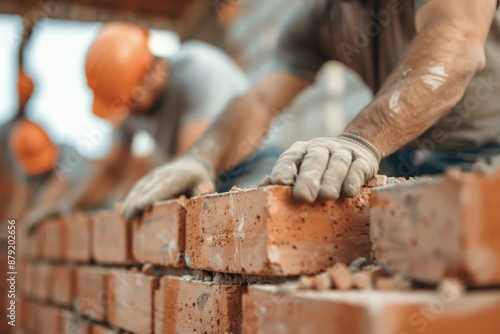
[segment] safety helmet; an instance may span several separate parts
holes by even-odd
[[[58,148],[51,140],[47,133],[37,124],[27,119],[23,119],[16,124],[10,135],[10,147],[13,155],[18,164],[27,175],[38,175],[46,173],[52,170],[57,163],[59,157]]]
[[[18,88],[19,106],[20,108],[24,108],[24,107],[30,98],[33,92],[34,88],[34,86],[33,82],[23,69],[22,68],[19,72],[18,77]]]
[[[127,23],[113,22],[103,26],[89,50],[86,59],[85,68],[88,85],[94,94],[93,107],[94,114],[115,124],[120,124],[126,117],[129,110],[130,97],[135,87],[141,85],[148,68],[153,58],[148,46],[149,36],[148,30],[139,26]]]

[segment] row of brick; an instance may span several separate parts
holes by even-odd
[[[462,293],[450,284],[437,291],[390,292],[372,291],[298,291],[285,294],[276,286],[251,286],[244,298],[243,332],[247,334],[304,333],[394,334],[441,334],[445,333],[464,334],[498,334],[500,307],[500,291],[482,291]]]
[[[113,327],[136,333],[321,333],[326,329],[333,333],[372,334],[401,333],[460,333],[493,334],[497,332],[500,309],[500,290],[487,290],[466,292],[452,281],[447,281],[436,291],[318,291],[291,290],[277,286],[251,286],[245,294],[246,287],[233,285],[215,285],[211,283],[170,276],[156,277],[119,269],[104,269],[98,273],[87,267],[77,268],[77,285],[82,285],[73,311],[40,304],[40,298],[35,295],[36,303],[24,303],[24,325],[30,333],[94,333],[88,321],[82,321],[74,312],[96,321],[96,313],[104,314],[103,320]],[[87,278],[80,283],[80,274]]]
[[[242,319],[241,300],[246,288],[240,285],[216,285],[211,282],[204,282],[168,275],[160,277],[127,270],[88,266],[72,267],[68,265],[57,265],[42,263],[26,265],[26,273],[23,283],[25,287],[24,296],[37,303],[46,305],[51,304],[74,312],[88,319],[109,324],[134,333],[193,333],[199,331],[204,332],[239,333]],[[36,317],[43,317],[43,313],[38,315]]]
[[[34,302],[28,299],[20,299],[21,311],[21,323],[19,326],[22,333],[38,333],[57,334],[61,333],[70,334],[118,334],[120,331],[101,324],[94,323],[81,317],[75,313],[71,311],[57,307]]]
[[[410,278],[433,283],[450,276],[458,277],[471,286],[500,286],[500,216],[495,195],[500,186],[500,172],[488,174],[451,172],[441,178],[402,183],[373,190],[365,188],[357,198],[306,204],[297,202],[292,198],[290,188],[277,186],[204,196],[185,201],[174,201],[157,204],[139,221],[125,223],[115,211],[98,213],[91,219],[82,215],[75,216],[71,221],[62,219],[46,223],[30,243],[32,256],[53,260],[63,260],[88,262],[92,259],[101,264],[121,264],[148,263],[173,267],[189,266],[194,269],[243,274],[288,276],[317,273],[326,269],[338,261],[348,263],[361,256],[370,258],[372,241],[375,259],[385,263],[393,273],[399,273]]]
[[[92,260],[101,265],[126,265],[145,263],[173,267],[182,267],[186,265],[194,269],[243,274],[287,276],[320,272],[337,262],[350,262],[360,256],[369,257],[371,246],[369,238],[369,197],[371,190],[365,187],[357,198],[326,201],[313,204],[300,203],[294,200],[288,187],[273,186],[263,188],[209,195],[188,200],[171,201],[157,204],[139,220],[129,224],[122,220],[117,211],[99,212],[91,217],[80,214],[68,219],[62,218],[44,223],[35,235],[28,239],[28,257],[57,261],[68,261],[78,263],[87,263]]]

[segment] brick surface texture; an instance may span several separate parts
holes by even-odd
[[[451,333],[458,334],[474,333],[479,334],[495,334],[498,327],[498,315],[500,311],[500,292],[476,292],[460,295],[451,290],[442,293],[418,292],[355,292],[328,291],[318,292],[308,291],[289,294],[278,293],[275,287],[249,287],[249,293],[244,298],[244,333],[322,333],[327,329],[331,333],[368,334],[416,334],[420,333],[433,334]]]
[[[391,270],[422,281],[435,283],[446,277],[458,277],[471,286],[500,286],[500,210],[497,193],[500,188],[500,174],[489,175],[463,174],[453,178],[449,176],[433,181],[412,182],[398,187],[391,187],[375,190],[372,198],[371,221],[371,232],[374,254],[377,259],[386,263]]]
[[[124,222],[117,211],[100,212],[95,215],[92,226],[92,251],[95,261],[101,264],[129,264],[133,263],[132,254],[132,239],[131,232],[132,228],[130,223]]]
[[[194,333],[240,333],[242,314],[241,297],[246,287],[240,286],[216,285],[199,281],[190,281],[174,277],[165,276],[160,281],[160,288],[155,294],[155,332],[164,334],[173,333],[185,334]]]
[[[290,187],[272,186],[266,188],[220,194],[193,199],[189,202],[186,219],[187,262],[192,268],[225,272],[264,275],[296,275],[306,273],[316,273],[327,268],[337,262],[350,262],[360,256],[369,257],[370,252],[368,203],[370,190],[365,188],[357,198],[320,202],[310,205],[293,200]]]
[[[110,324],[131,332],[145,334],[153,332],[153,299],[154,292],[158,286],[158,278],[124,270],[111,270],[108,279],[108,309],[107,320]]]
[[[185,265],[184,260],[185,240],[184,229],[185,214],[184,203],[180,201],[175,201],[155,205],[152,210],[144,214],[143,219],[135,221],[133,225],[133,254],[135,259],[139,262],[148,262],[153,264],[177,267],[182,267]]]
[[[107,309],[108,283],[108,270],[100,267],[89,267],[81,267],[76,270],[76,307],[80,314],[84,315],[89,318],[95,320],[102,321],[106,320]]]
[[[63,223],[65,227],[67,241],[66,246],[67,247],[66,256],[69,261],[83,263],[87,263],[92,259],[91,238],[92,234],[91,225],[92,220],[91,217],[80,214],[75,214],[75,215],[64,219]]]

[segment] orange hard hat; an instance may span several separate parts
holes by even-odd
[[[89,50],[86,59],[85,69],[88,84],[94,94],[93,109],[94,114],[111,122],[117,124],[124,120],[129,110],[127,106],[133,89],[142,83],[148,67],[153,58],[148,46],[149,34],[148,30],[139,26],[127,23],[114,22],[104,25]]]
[[[17,162],[26,174],[31,175],[39,175],[51,171],[57,163],[58,159],[58,150],[56,146],[51,140],[46,132],[37,124],[29,120],[23,119],[17,123],[10,135],[10,148]]]
[[[18,80],[18,84],[19,104],[20,108],[24,108],[24,107],[30,98],[32,94],[34,89],[34,85],[33,82],[29,76],[22,69],[19,71]]]

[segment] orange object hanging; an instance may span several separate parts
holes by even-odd
[[[130,97],[135,87],[141,85],[147,69],[153,58],[148,46],[149,36],[148,30],[142,27],[126,23],[115,22],[104,25],[89,50],[86,59],[85,69],[88,84],[94,94],[93,109],[94,114],[115,124],[119,124],[128,116]]]
[[[29,100],[34,90],[34,86],[33,82],[29,76],[25,73],[23,69],[22,68],[19,72],[18,77],[18,89],[19,105],[21,109],[25,107],[25,106]]]
[[[10,136],[10,147],[14,157],[18,164],[27,175],[38,175],[46,173],[52,170],[57,163],[59,154],[57,146],[52,141],[44,129],[37,124],[27,119],[22,119],[14,128]]]

